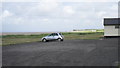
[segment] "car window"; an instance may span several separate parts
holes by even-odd
[[[47,35],[49,36],[53,36],[53,34],[49,34],[51,35]]]
[[[55,36],[58,36],[57,32],[56,34],[55,32]]]
[[[58,34],[62,36],[62,34],[60,33]]]
[[[52,36],[58,36],[58,34],[57,33],[53,33]]]
[[[57,33],[53,33],[48,36],[58,36],[58,34]]]
[[[50,35],[52,34],[48,35],[48,36],[52,36]]]
[[[61,33],[58,34],[63,35]]]

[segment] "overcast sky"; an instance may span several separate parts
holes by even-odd
[[[2,11],[0,11],[1,15],[0,13],[0,20],[2,20],[2,25],[3,31],[1,32],[42,32],[59,31],[71,31],[74,29],[102,29],[104,28],[103,23],[103,19],[106,18],[117,18],[118,16],[118,3],[116,2],[80,2],[74,2],[66,1],[60,2],[56,0],[41,0],[38,2],[3,2],[2,5]]]

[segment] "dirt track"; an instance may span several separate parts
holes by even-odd
[[[66,40],[62,42],[54,41],[45,43],[41,42],[37,42],[31,43],[20,44],[8,46],[4,46],[1,48],[3,48],[2,52],[3,54],[2,63],[3,61],[3,66],[116,66],[118,63],[118,39],[114,38],[112,39],[94,40]]]

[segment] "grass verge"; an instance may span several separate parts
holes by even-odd
[[[2,45],[9,45],[22,43],[35,42],[40,41],[41,38],[49,34],[41,34],[39,35],[8,35],[2,36]],[[62,33],[64,36],[66,41],[67,40],[80,39],[101,39],[99,38],[103,37],[103,32],[64,32]]]

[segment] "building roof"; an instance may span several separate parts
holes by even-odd
[[[120,25],[120,18],[105,18],[104,21],[104,25]]]

